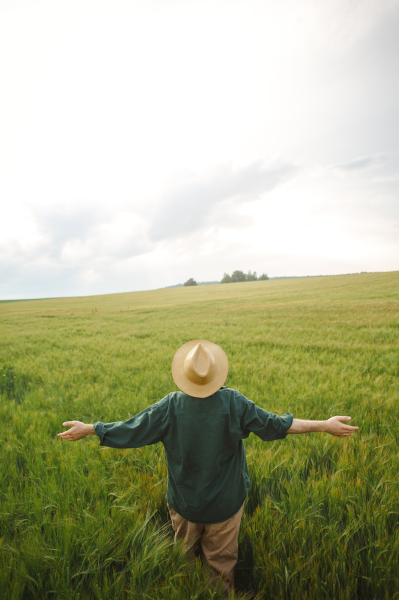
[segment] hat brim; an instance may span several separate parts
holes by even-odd
[[[192,340],[180,347],[173,358],[172,367],[172,376],[177,386],[187,395],[199,398],[204,398],[209,396],[219,390],[226,380],[228,372],[228,360],[226,354],[218,345],[206,340]],[[184,362],[187,355],[200,341],[214,356],[216,364],[216,372],[214,377],[209,383],[202,385],[191,382],[187,377],[184,371]]]

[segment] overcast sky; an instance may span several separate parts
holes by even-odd
[[[220,280],[225,272],[254,270],[274,276],[399,270],[399,0],[145,0],[0,0],[0,298],[30,298],[94,294],[159,288],[194,278],[200,281]]]

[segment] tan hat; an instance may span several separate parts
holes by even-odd
[[[211,342],[204,340],[194,340],[188,342],[179,348],[174,357],[172,365],[172,375],[176,384],[182,391],[188,395],[199,398],[204,398],[209,396],[216,392],[224,383],[227,377],[228,371],[228,360],[224,351],[217,345]]]

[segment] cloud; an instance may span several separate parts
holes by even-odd
[[[238,224],[237,215],[238,208],[247,202],[258,200],[261,196],[294,177],[300,168],[292,162],[276,159],[269,162],[258,158],[241,165],[231,162],[227,162],[196,173],[190,173],[181,181],[176,182],[165,191],[160,199],[149,229],[149,236],[151,240],[158,241],[169,238],[186,236],[205,227],[216,225],[213,217],[217,217],[217,226],[229,223]]]
[[[41,238],[36,248],[37,253],[50,259],[71,262],[88,259],[97,260],[113,257],[125,258],[135,256],[148,249],[148,245],[146,241],[145,224],[144,220],[133,212],[123,212],[102,206],[89,203],[84,205],[69,204],[56,208],[51,207],[31,209],[32,215]]]
[[[151,250],[154,245],[148,242],[145,230],[146,224],[144,220],[132,212],[113,212],[98,204],[78,205],[69,203],[58,207],[30,207],[32,230],[26,238],[3,239],[0,244],[0,297],[18,297],[20,287],[25,290],[24,295],[29,297],[63,295],[70,295],[74,293],[89,293],[95,284],[105,285],[105,281],[113,281],[118,278],[117,273],[122,266],[136,257]]]
[[[110,218],[110,211],[105,209],[100,206],[98,207],[89,204],[81,205],[71,204],[61,206],[56,208],[42,207],[31,208],[32,216],[36,223],[38,229],[44,238],[42,245],[51,256],[57,257],[61,255],[64,248],[68,243],[76,241],[85,242],[93,232],[94,228],[100,223],[107,222]]]
[[[337,173],[342,174],[347,174],[361,171],[376,167],[381,165],[386,160],[386,156],[381,154],[376,154],[369,156],[365,156],[359,157],[349,161],[328,166],[328,169],[332,170]]]

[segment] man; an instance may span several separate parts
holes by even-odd
[[[101,445],[117,448],[135,448],[162,442],[165,449],[168,467],[167,501],[176,540],[183,539],[185,549],[192,553],[200,541],[211,576],[223,578],[225,589],[231,591],[234,587],[234,569],[238,554],[238,536],[241,517],[250,483],[243,441],[252,432],[265,441],[285,438],[287,434],[297,434],[313,432],[327,432],[338,437],[348,437],[359,428],[340,423],[351,419],[346,416],[337,416],[324,421],[307,421],[296,419],[289,413],[280,417],[257,406],[237,391],[223,386],[228,374],[228,358],[219,346],[206,340],[194,340],[185,344],[176,352],[172,366],[173,379],[181,391],[171,393],[126,422],[85,424],[77,421],[65,422],[63,426],[73,426],[68,431],[58,434],[60,438],[71,441],[95,434],[99,437]]]

